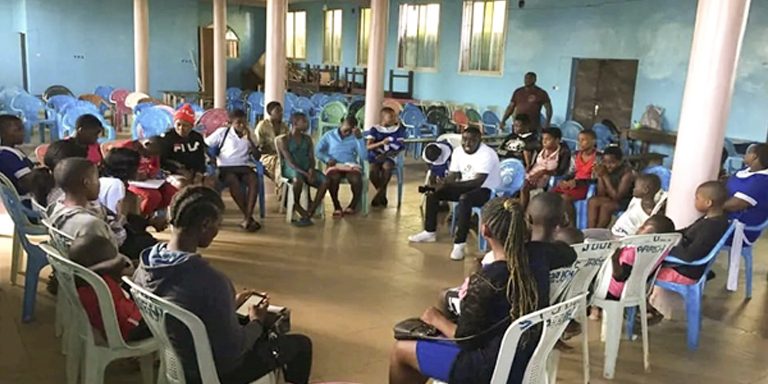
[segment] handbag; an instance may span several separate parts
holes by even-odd
[[[438,337],[440,333],[435,327],[428,324],[417,318],[410,318],[397,323],[394,327],[394,336],[396,340],[418,340]]]
[[[209,156],[214,159],[218,157],[220,153],[221,149],[222,145],[223,146],[229,132],[231,128],[227,126],[227,128],[224,135],[221,140],[217,145],[209,147],[208,152]]]

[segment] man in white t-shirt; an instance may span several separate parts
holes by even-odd
[[[258,195],[258,179],[253,167],[253,158],[259,158],[259,153],[247,127],[245,113],[241,110],[233,110],[229,116],[229,126],[220,128],[204,139],[209,149],[209,155],[216,159],[220,180],[227,186],[233,199],[244,216],[240,227],[245,230],[251,232],[257,231],[261,226],[253,217],[254,210]]]
[[[427,194],[424,231],[409,237],[410,242],[436,242],[436,234],[438,207],[441,201],[454,201],[458,202],[454,212],[457,222],[451,259],[461,261],[464,257],[464,250],[470,223],[472,208],[483,206],[491,197],[491,190],[498,187],[501,183],[499,159],[495,151],[486,145],[481,143],[481,134],[478,129],[471,127],[463,131],[461,147],[454,149],[448,173],[444,180],[440,181],[433,185],[435,191]]]

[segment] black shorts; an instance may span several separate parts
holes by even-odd
[[[250,174],[255,174],[255,170],[248,166],[224,166],[219,168],[219,178],[223,183],[230,174],[235,176],[239,182],[243,182],[246,177]]]

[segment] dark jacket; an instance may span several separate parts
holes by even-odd
[[[461,313],[459,317],[455,337],[460,338],[481,335],[466,341],[458,341],[461,351],[453,365],[450,378],[450,384],[473,384],[490,382],[495,366],[503,335],[513,319],[510,318],[510,304],[507,297],[507,286],[510,275],[507,263],[503,261],[496,261],[470,277],[467,294],[461,302]],[[533,279],[537,282],[538,310],[549,306],[549,271],[571,265],[576,259],[576,253],[571,247],[564,243],[529,242],[526,247]],[[528,335],[526,343],[521,343],[518,348],[508,383],[520,383],[528,363],[538,343],[541,328],[533,327]]]
[[[258,322],[250,322],[246,325],[241,325],[236,314],[235,291],[232,283],[225,275],[212,267],[198,254],[168,251],[164,242],[142,252],[139,267],[134,274],[134,281],[151,292],[174,303],[190,311],[201,319],[207,331],[217,372],[221,376],[231,372],[241,364],[245,353],[249,351],[264,331]],[[187,380],[199,377],[193,342],[187,329],[180,323],[173,321],[168,324],[169,338],[181,360]]]
[[[177,173],[181,168],[201,174],[206,172],[206,157],[207,149],[202,135],[197,132],[193,131],[186,138],[178,135],[175,130],[171,130],[163,134],[161,158],[161,168],[171,173]]]
[[[702,217],[688,227],[680,231],[682,235],[680,243],[670,250],[669,254],[684,261],[693,262],[701,259],[708,255],[727,230],[730,224],[727,215],[722,215],[711,218]],[[706,265],[698,266],[682,266],[671,264],[674,269],[681,274],[692,279],[696,280],[700,279],[706,269]]]

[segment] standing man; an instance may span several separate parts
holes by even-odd
[[[511,115],[527,115],[529,119],[531,131],[539,135],[543,128],[549,128],[552,115],[552,108],[549,96],[546,91],[536,85],[537,75],[532,72],[528,72],[524,78],[524,86],[515,90],[501,122],[503,128]],[[542,128],[540,116],[542,105],[546,111],[546,121]]]

